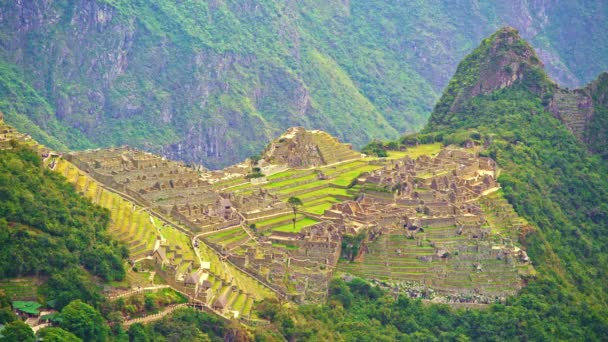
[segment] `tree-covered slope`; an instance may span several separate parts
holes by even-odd
[[[280,1],[204,1],[198,2],[99,0],[0,2],[0,57],[8,72],[1,82],[14,90],[9,97],[3,94],[0,105],[10,123],[43,140],[37,125],[58,141],[57,147],[79,148],[128,144],[213,167],[225,166],[255,153],[285,128],[298,125],[325,130],[359,147],[373,138],[395,138],[402,133],[421,129],[440,90],[444,87],[459,60],[485,35],[507,23],[520,29],[534,44],[554,77],[566,85],[580,85],[608,66],[606,36],[606,6],[602,1],[590,2],[547,3],[536,1],[513,4],[479,4],[474,1],[459,2],[447,1],[386,2],[374,1],[286,2]],[[30,103],[32,96],[44,103],[43,116]],[[14,87],[14,80],[21,80],[24,87]]]
[[[97,276],[104,281],[122,280],[125,274],[122,264],[127,250],[112,240],[106,231],[109,221],[109,215],[107,211],[93,204],[76,193],[73,187],[61,176],[44,168],[38,154],[21,146],[11,150],[0,150],[0,247],[0,279],[28,276],[40,276],[48,280],[41,293],[46,300],[55,299],[60,308],[74,299],[82,299],[94,303],[101,298],[90,276]]]

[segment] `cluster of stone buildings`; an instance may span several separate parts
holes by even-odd
[[[358,199],[338,202],[320,216],[304,213],[319,222],[296,233],[274,231],[263,234],[252,232],[248,223],[267,217],[279,217],[292,211],[283,198],[269,190],[255,186],[249,191],[233,191],[228,187],[213,186],[217,182],[236,177],[243,178],[252,169],[244,164],[213,172],[192,167],[127,147],[72,153],[65,158],[106,185],[133,198],[144,206],[157,210],[189,228],[191,236],[232,227],[241,227],[252,237],[226,247],[204,238],[207,244],[228,261],[286,297],[299,301],[317,301],[325,297],[329,279],[338,263],[344,234],[353,236],[365,231],[367,235],[357,258],[363,260],[370,249],[366,247],[381,235],[399,234],[413,241],[415,247],[432,247],[432,252],[415,256],[417,261],[429,263],[447,260],[456,253],[467,255],[467,250],[483,251],[489,259],[516,252],[511,246],[486,245],[477,242],[473,249],[471,241],[489,241],[493,234],[478,199],[498,189],[496,164],[491,159],[477,156],[473,151],[456,148],[444,148],[437,156],[369,161],[380,166],[377,170],[361,175],[356,181],[360,194]],[[268,146],[259,165],[268,170],[279,167],[309,168],[360,158],[360,154],[323,132],[293,128]],[[207,280],[208,269],[200,268],[196,261],[183,260],[175,247],[160,240],[152,258],[170,277],[193,290],[193,295],[205,297],[211,287]],[[397,257],[405,257],[412,248],[405,246],[391,252]],[[466,239],[464,246],[449,240],[455,236]],[[429,233],[424,230],[447,227],[443,233]],[[326,177],[319,169],[319,179]],[[266,182],[265,178],[255,182]]]
[[[145,206],[157,209],[166,214],[171,214],[195,233],[215,230],[239,224],[240,219],[232,207],[231,203],[212,187],[212,179],[209,179],[209,174],[196,168],[187,166],[182,163],[167,160],[159,156],[126,147],[101,150],[92,150],[68,154],[67,158],[80,169],[85,171],[99,181],[134,198]]]

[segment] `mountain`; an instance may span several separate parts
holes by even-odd
[[[454,76],[436,105],[425,132],[447,128],[476,126],[484,118],[479,118],[479,109],[471,106],[477,96],[483,97],[503,89],[522,89],[534,95],[541,103],[544,110],[550,113],[564,124],[580,142],[584,143],[590,151],[606,158],[608,154],[606,142],[608,135],[608,73],[604,72],[595,80],[583,88],[571,90],[561,87],[549,78],[540,59],[534,50],[519,34],[515,29],[507,27],[500,30],[487,39],[461,62]],[[476,111],[476,115],[466,115]]]
[[[602,236],[608,222],[608,183],[605,177],[607,164],[589,151],[595,146],[584,142],[595,142],[607,139],[600,127],[589,124],[580,127],[571,125],[565,114],[578,117],[591,116],[588,122],[605,121],[605,75],[581,90],[572,91],[561,89],[548,78],[534,52],[513,28],[504,28],[492,35],[462,61],[431,116],[420,138],[465,143],[478,140],[505,171],[503,178],[505,193],[520,215],[537,225],[540,232],[558,256],[564,258],[560,266],[568,270],[567,276],[576,278],[578,287],[588,281],[605,289],[594,294],[603,297],[606,287],[597,282],[608,276],[601,252],[608,242]],[[587,106],[572,106],[560,98],[590,96]],[[541,254],[536,257],[545,259],[549,256]],[[600,110],[595,111],[592,104]]]
[[[513,28],[503,28],[483,41],[474,51],[463,59],[421,133],[408,135],[389,143],[373,142],[366,150],[373,152],[388,152],[413,150],[432,142],[478,148],[479,154],[496,160],[500,173],[498,179],[504,195],[515,211],[531,225],[519,238],[529,255],[537,272],[518,293],[503,304],[490,305],[484,310],[462,310],[439,305],[427,305],[408,296],[380,290],[387,282],[376,282],[371,285],[360,279],[333,280],[328,305],[317,307],[286,308],[267,301],[257,308],[261,316],[270,318],[281,332],[296,339],[358,339],[364,336],[374,340],[476,340],[485,341],[508,340],[571,340],[602,341],[608,326],[608,253],[608,229],[608,164],[595,152],[593,143],[606,139],[604,128],[592,123],[577,127],[563,113],[584,118],[590,112],[590,121],[601,122],[605,119],[605,73],[585,88],[572,91],[560,88],[545,74],[541,60],[527,42]],[[587,106],[571,106],[572,102],[559,99],[590,96]],[[383,262],[394,263],[389,257]]]
[[[0,3],[0,107],[11,124],[53,147],[78,149],[127,144],[212,168],[224,167],[254,154],[289,126],[323,129],[358,148],[374,138],[385,139],[421,129],[433,105],[459,61],[482,38],[506,23],[519,28],[538,50],[552,77],[570,87],[582,85],[607,67],[606,4],[601,1],[544,2],[535,1],[500,4],[442,1],[425,2],[373,1],[288,2],[278,1],[211,1],[201,2],[98,0],[53,1],[35,0]]]
[[[95,308],[74,300],[62,310],[60,326],[86,340],[101,326],[106,335],[105,317],[116,340],[162,338],[181,340],[204,339],[204,334],[229,340],[295,340],[603,340],[608,326],[608,260],[605,249],[608,244],[608,166],[588,141],[600,141],[602,133],[585,135],[562,114],[602,121],[605,105],[605,74],[582,90],[561,89],[544,73],[542,61],[516,30],[504,27],[488,38],[461,62],[423,131],[386,144],[376,141],[370,151],[383,151],[385,159],[356,155],[348,145],[320,131],[294,127],[272,142],[262,154],[222,172],[209,172],[129,148],[99,149],[51,157],[47,148],[33,153],[25,146],[37,146],[29,137],[4,126],[0,154],[0,238],[4,239],[0,262],[3,277],[40,274],[50,281],[37,292],[45,299],[58,297],[62,305],[81,297]],[[122,318],[158,309],[160,292],[118,301],[102,300],[89,278],[104,283],[124,277],[130,282],[148,285],[151,266],[173,286],[192,263],[183,263],[187,255],[206,259],[208,290],[217,291],[212,308],[237,307],[250,314],[239,316],[247,323],[252,316],[259,327],[244,328],[187,308],[150,324],[131,324],[127,333],[120,327]],[[270,290],[256,282],[283,288],[295,302],[298,290],[328,300],[320,304],[293,305],[270,295],[256,304],[248,295]],[[351,212],[355,228],[367,221],[381,229],[342,235],[324,220]],[[154,245],[151,259],[139,256],[127,271],[119,266],[126,249],[139,252]],[[149,200],[173,208],[161,214],[154,209],[142,210],[135,203]],[[236,216],[234,210],[242,211],[252,221],[215,231]],[[562,97],[589,96],[592,106],[573,106]],[[0,292],[0,323],[10,310],[6,295]],[[444,305],[411,297],[440,299],[437,285],[444,285]],[[287,208],[284,200],[300,196],[301,208]],[[164,214],[195,226],[178,229]],[[457,211],[469,220],[442,224]],[[458,202],[458,207],[435,201],[438,195]],[[111,210],[103,210],[80,196],[78,192]],[[340,246],[352,260],[338,261]],[[12,322],[6,329],[13,335],[19,324]],[[128,246],[111,240],[107,231]],[[482,304],[474,298],[486,291]],[[97,321],[83,329],[82,321]],[[584,124],[582,131],[591,131],[591,124]],[[336,265],[328,267],[330,253]],[[171,311],[176,303],[166,302]]]
[[[605,236],[608,225],[608,195],[607,164],[593,152],[605,153],[605,147],[597,144],[606,139],[605,123],[606,73],[582,89],[572,91],[560,88],[548,78],[534,52],[513,28],[505,28],[492,35],[462,61],[431,116],[428,125],[416,139],[463,143],[475,142],[485,146],[488,155],[495,159],[503,171],[499,180],[506,196],[519,214],[537,227],[527,244],[530,257],[534,259],[541,275],[540,281],[548,282],[552,291],[569,294],[586,304],[603,308],[607,305],[608,266],[605,252],[608,241]],[[585,118],[584,124],[576,125],[574,118]]]

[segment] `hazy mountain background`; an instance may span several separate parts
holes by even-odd
[[[437,99],[456,68],[457,63],[487,35],[504,25],[513,26],[534,46],[551,77],[564,87],[581,87],[608,68],[608,3],[601,1],[550,1],[542,0],[498,2],[462,1],[309,1],[277,1],[76,0],[0,0],[0,108],[9,124],[58,149],[128,144],[213,168],[227,165],[255,153],[287,127],[297,125],[326,130],[359,147],[374,138],[391,139],[423,127]]]

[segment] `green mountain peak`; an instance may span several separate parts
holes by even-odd
[[[436,106],[429,122],[429,126],[447,126],[450,122],[450,113],[458,112],[466,101],[478,95],[483,95],[519,84],[523,84],[534,93],[539,94],[551,83],[544,72],[542,63],[531,46],[521,37],[516,29],[509,27],[503,27],[485,40],[459,64],[456,72]]]

